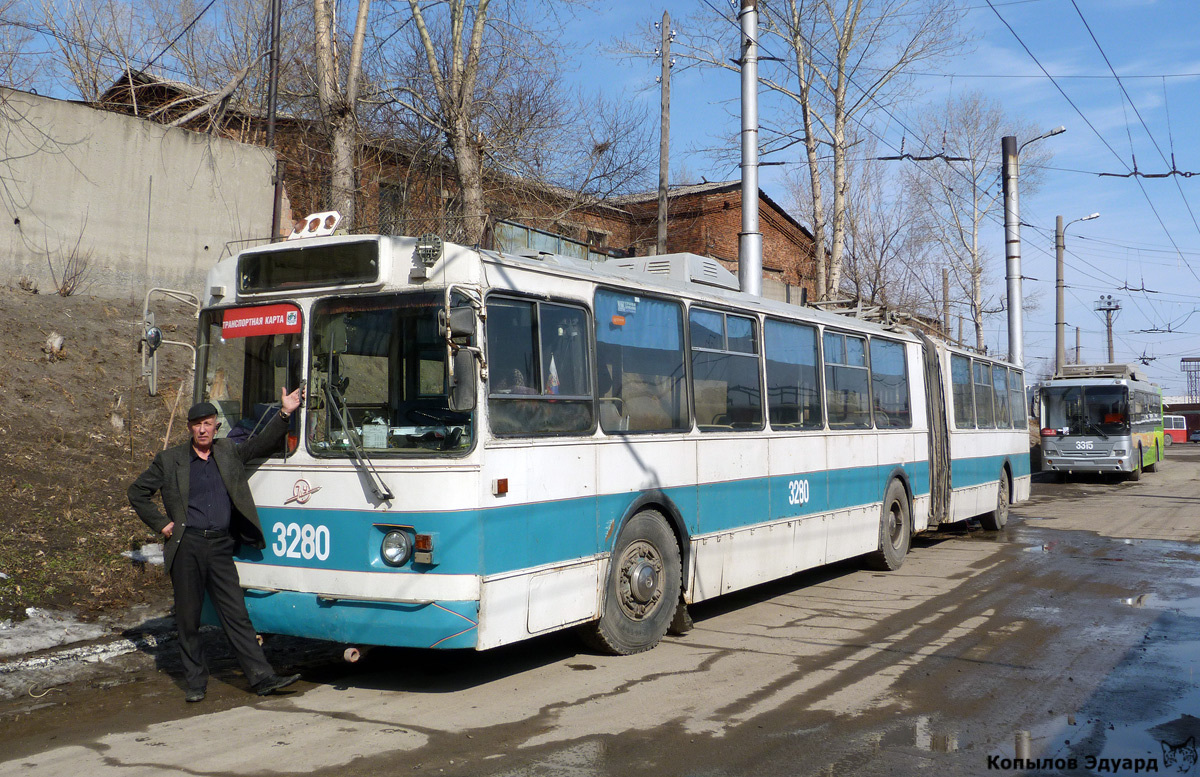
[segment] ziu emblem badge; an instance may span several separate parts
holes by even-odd
[[[289,504],[295,502],[302,504],[306,504],[312,495],[321,490],[321,486],[312,487],[306,479],[298,479],[293,487],[293,495],[283,502]]]

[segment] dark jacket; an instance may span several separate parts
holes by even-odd
[[[186,442],[158,453],[150,466],[128,489],[129,502],[141,520],[158,533],[173,520],[175,525],[164,547],[165,568],[168,573],[186,527],[190,472],[191,438]],[[245,462],[265,456],[276,449],[287,429],[287,422],[276,413],[260,433],[239,444],[224,438],[214,440],[211,450],[223,482],[232,502],[230,534],[237,541],[260,549],[265,547],[265,540],[248,482]],[[160,491],[166,516],[151,498]]]

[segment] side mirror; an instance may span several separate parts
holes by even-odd
[[[448,317],[445,308],[439,309],[438,321],[439,325],[439,332],[442,337],[450,339],[473,336],[475,332],[476,320],[474,309],[468,306],[450,308]]]
[[[448,402],[450,410],[457,412],[468,412],[474,410],[477,402],[475,364],[475,356],[468,350],[464,348],[453,353],[449,378],[450,388]]]
[[[145,340],[151,356],[162,345],[163,339],[163,334],[161,329],[156,326],[149,326],[145,332]]]

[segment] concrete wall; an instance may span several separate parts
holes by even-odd
[[[72,103],[0,88],[0,204],[5,218],[0,219],[0,283],[15,285],[23,278],[37,282],[42,294],[55,292],[51,266],[60,280],[71,253],[92,254],[81,293],[140,299],[148,288],[158,286],[201,292],[206,272],[220,258],[269,236],[272,206],[274,155],[272,151]]]

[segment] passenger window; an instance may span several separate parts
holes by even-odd
[[[1002,429],[1011,427],[1012,418],[1009,402],[1008,379],[1008,373],[1006,369],[997,365],[993,365],[992,370],[996,413],[995,422],[996,428]]]
[[[762,429],[763,420],[755,319],[694,308],[689,313],[689,328],[691,339],[692,380],[697,426],[703,431]]]
[[[975,429],[975,415],[971,368],[971,362],[967,357],[956,355],[951,355],[951,379],[955,428],[960,429]]]
[[[488,303],[487,339],[490,370],[489,393],[489,413],[493,432],[499,435],[532,435],[586,433],[594,428],[586,311],[575,307],[543,302],[491,298]]]
[[[866,344],[864,338],[832,332],[826,332],[823,339],[825,351],[825,379],[827,414],[831,428],[871,428],[869,376],[866,361]]]
[[[980,429],[995,429],[994,391],[992,386],[991,368],[989,364],[979,361],[973,362],[975,380],[974,381],[976,418]]]
[[[1010,409],[1012,416],[1012,427],[1016,429],[1027,429],[1027,408],[1028,404],[1023,383],[1023,377],[1021,373],[1013,370],[1009,374]]]
[[[686,430],[690,425],[685,369],[682,308],[678,303],[601,289],[595,295],[596,329],[597,387],[601,428],[608,433]]]
[[[877,428],[910,428],[912,423],[904,346],[900,343],[873,338],[870,345],[873,406],[874,423]]]
[[[823,426],[821,407],[818,363],[819,359],[815,327],[768,319],[765,324],[765,347],[769,420],[774,429],[798,429],[819,428]]]

